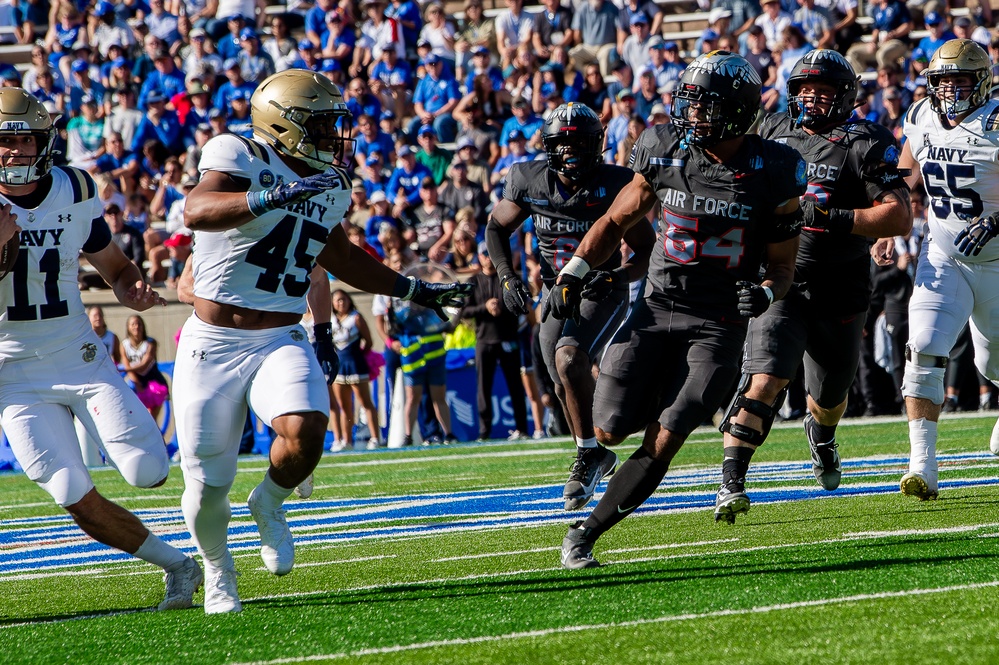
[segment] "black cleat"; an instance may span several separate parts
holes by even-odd
[[[599,562],[592,555],[593,542],[588,539],[590,529],[578,528],[578,524],[569,527],[568,532],[562,543],[561,552],[561,563],[564,568],[571,570],[599,567]]]
[[[577,453],[577,457],[570,469],[570,475],[563,492],[565,510],[572,511],[581,509],[590,501],[600,480],[613,474],[617,463],[617,454],[601,446],[593,448],[580,448]]]
[[[834,438],[830,441],[825,443],[817,442],[813,439],[811,428],[816,424],[810,413],[804,417],[804,428],[810,447],[813,466],[813,472],[818,483],[824,490],[833,491],[839,487],[841,479],[841,465],[836,443]]]
[[[735,524],[737,514],[744,514],[749,511],[751,503],[749,498],[741,485],[731,485],[733,486],[722,485],[716,495],[715,522],[723,521],[729,524]]]

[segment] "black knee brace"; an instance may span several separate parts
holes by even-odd
[[[769,434],[777,414],[783,403],[788,391],[787,386],[779,392],[773,404],[769,405],[762,401],[745,397],[751,383],[751,375],[743,375],[736,395],[719,429],[722,433],[729,433],[734,437],[755,446],[761,446]],[[762,430],[757,430],[733,421],[742,409],[762,419]]]

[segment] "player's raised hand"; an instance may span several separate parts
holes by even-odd
[[[564,273],[559,275],[555,283],[551,288],[545,301],[542,312],[542,323],[550,315],[559,320],[572,319],[578,326],[580,319],[580,313],[581,293],[583,289],[583,280],[570,273]]]
[[[521,315],[526,314],[529,308],[529,304],[532,299],[531,294],[527,287],[520,278],[515,275],[511,274],[502,279],[502,286],[503,302],[507,310],[516,315]]]
[[[967,257],[978,256],[987,243],[999,234],[999,212],[991,215],[975,219],[958,234],[954,243],[960,253]]]
[[[738,310],[741,315],[750,318],[759,316],[765,312],[773,302],[773,296],[771,291],[766,287],[746,281],[739,281],[735,284],[738,288],[737,296],[738,298]]]
[[[283,182],[269,189],[247,193],[247,203],[251,212],[258,216],[268,211],[287,206],[312,197],[324,191],[339,187],[342,179],[334,173],[322,173],[306,177],[301,180],[289,182]]]
[[[120,299],[120,303],[137,311],[144,311],[156,305],[166,306],[167,302],[149,284],[141,280],[137,280]]]
[[[410,291],[403,299],[428,308],[432,310],[444,321],[450,320],[443,308],[448,307],[461,307],[466,299],[473,289],[473,285],[469,283],[431,283],[410,277],[412,284]]]

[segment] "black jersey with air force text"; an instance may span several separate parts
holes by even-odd
[[[530,161],[513,165],[507,175],[504,196],[532,215],[537,239],[542,257],[541,266],[542,278],[550,285],[564,265],[573,255],[580,242],[595,221],[606,212],[617,195],[635,176],[629,168],[600,163],[581,181],[579,189],[570,196],[556,174],[549,169],[546,161]],[[620,252],[615,252],[609,260],[593,269],[611,270],[621,265]]]
[[[740,280],[758,281],[766,244],[784,241],[799,235],[799,229],[780,225],[773,210],[805,193],[805,163],[792,148],[748,134],[737,154],[726,164],[713,163],[700,149],[681,149],[680,139],[672,125],[664,124],[645,130],[632,151],[632,169],[644,177],[655,191],[662,206],[657,242],[651,257],[649,280],[653,287],[678,305],[693,310],[709,319],[738,319],[735,283]]]
[[[889,130],[879,125],[863,120],[845,123],[825,133],[812,135],[795,126],[788,114],[772,114],[763,121],[759,132],[762,137],[786,144],[799,151],[806,163],[807,191],[804,198],[812,198],[820,207],[852,210],[870,208],[873,201],[889,190],[907,186],[896,168],[900,153],[897,142]],[[829,313],[855,313],[867,310],[870,292],[870,239],[852,234],[814,232],[803,229],[796,263],[795,286],[816,306]]]

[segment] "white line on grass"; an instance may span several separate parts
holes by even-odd
[[[999,579],[989,582],[925,589],[918,588],[899,591],[882,592],[833,598],[818,599],[738,609],[729,609],[710,612],[666,616],[628,621],[565,626],[539,630],[515,632],[501,635],[491,635],[395,645],[386,647],[363,649],[347,652],[248,662],[236,665],[276,665],[288,663],[354,658],[371,655],[380,655],[436,648],[545,637],[553,635],[619,628],[628,628],[646,625],[681,622],[758,614],[850,603],[967,591],[999,587]]]

